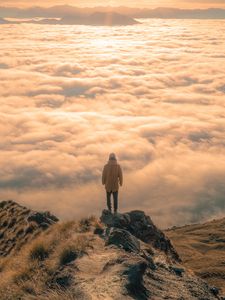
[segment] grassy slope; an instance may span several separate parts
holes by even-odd
[[[138,294],[140,299],[148,299],[140,296],[140,292],[144,294],[148,291],[154,300],[171,299],[186,299],[217,299],[210,293],[206,284],[197,278],[190,271],[183,269],[182,277],[174,271],[174,267],[179,269],[180,265],[172,261],[165,254],[142,242],[140,253],[129,253],[120,248],[113,245],[105,246],[104,240],[92,232],[101,229],[102,225],[94,217],[76,222],[57,223],[52,226],[26,245],[15,255],[11,255],[0,259],[0,300],[68,300],[77,299],[81,300],[102,299],[136,299],[134,295]],[[144,287],[139,280],[139,276],[142,272],[142,265],[147,267],[143,276]]]
[[[222,290],[225,295],[225,218],[220,220],[216,220],[203,224],[194,225],[190,225],[178,228],[171,229],[165,232],[169,238],[170,238],[178,252],[184,263],[187,266],[194,270],[194,272],[209,283],[218,287],[222,289]]]
[[[85,251],[89,246],[90,239],[89,228],[91,226],[97,227],[99,223],[93,218],[78,222],[70,222],[53,225],[46,231],[27,245],[16,255],[4,258],[0,258],[0,300],[38,299],[48,299],[55,300],[72,299],[76,296],[80,299],[84,299],[79,290],[62,291],[62,289],[57,289],[57,283],[64,283],[66,289],[67,280],[70,280],[70,274],[75,272],[66,265],[78,257],[82,256]]]

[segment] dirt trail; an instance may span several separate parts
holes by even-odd
[[[77,260],[76,264],[79,270],[76,277],[76,282],[78,282],[83,292],[91,296],[91,300],[102,300],[100,299],[109,300],[113,299],[121,300],[125,297],[120,296],[122,291],[122,279],[119,272],[120,267],[117,265],[113,266],[112,261],[116,261],[121,255],[119,251],[113,247],[114,248],[107,247],[107,251],[104,245],[104,241],[97,236],[94,242],[94,250],[90,250],[88,254]],[[105,270],[108,263],[112,266],[106,270]]]

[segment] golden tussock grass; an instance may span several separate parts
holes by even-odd
[[[33,240],[29,245],[25,245],[17,255],[0,259],[0,300],[35,299],[42,300],[74,299],[74,295],[76,291],[72,291],[68,290],[67,292],[55,289],[53,290],[45,283],[51,282],[54,274],[61,268],[71,263],[86,252],[86,250],[90,245],[90,236],[89,231],[97,226],[97,220],[93,217],[81,220],[77,222],[74,221],[59,223],[52,226]]]

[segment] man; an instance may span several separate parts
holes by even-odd
[[[104,167],[102,174],[102,184],[105,185],[107,199],[107,203],[108,209],[111,213],[112,209],[111,202],[111,194],[113,194],[114,213],[117,213],[118,205],[118,197],[119,185],[122,186],[123,182],[123,177],[122,170],[120,166],[117,162],[116,154],[112,153],[109,156],[109,160],[107,164]]]

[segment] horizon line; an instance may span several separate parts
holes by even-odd
[[[106,8],[117,9],[124,8],[129,9],[144,10],[148,10],[167,9],[185,10],[190,11],[200,10],[204,11],[207,10],[216,9],[225,10],[225,8],[223,7],[218,7],[198,8],[183,8],[168,6],[159,6],[154,8],[146,7],[134,7],[121,5],[119,6],[113,6],[109,5],[105,6],[104,5],[96,6],[77,6],[66,4],[57,4],[59,5],[45,6],[28,6],[24,7],[10,6],[0,5],[0,8],[4,8],[26,10],[26,9],[35,8],[47,9],[51,8],[60,7],[70,7],[78,9],[89,9]]]

